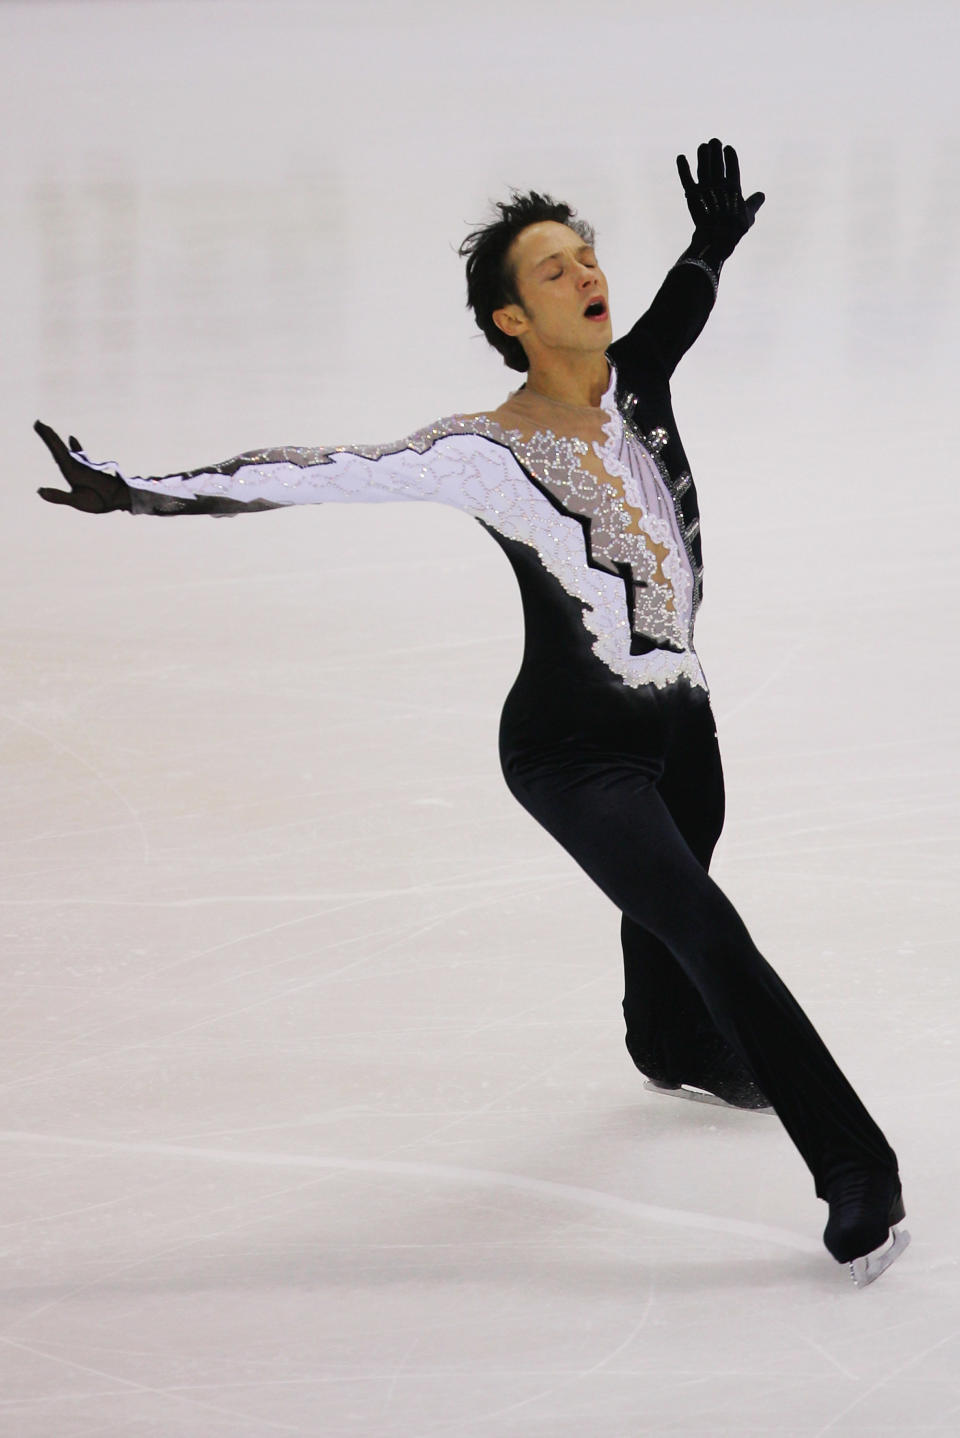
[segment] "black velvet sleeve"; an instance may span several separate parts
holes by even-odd
[[[610,349],[618,367],[647,369],[652,365],[668,380],[679,361],[701,333],[715,302],[720,264],[714,257],[695,254],[693,245],[668,273],[647,310],[628,333]]]

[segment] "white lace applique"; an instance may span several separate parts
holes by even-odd
[[[614,375],[601,404],[608,418],[603,427],[605,442],[593,444],[594,451],[607,473],[619,483],[626,503],[634,512],[628,519],[647,535],[653,543],[668,552],[659,565],[668,584],[673,602],[669,609],[666,603],[665,586],[654,582],[637,592],[635,623],[640,632],[655,633],[653,626],[670,632],[654,635],[684,646],[692,640],[693,602],[693,578],[687,553],[677,526],[673,500],[665,485],[655,458],[639,438],[627,429],[614,400],[615,379]]]
[[[468,484],[465,469],[460,473],[462,499],[470,500],[471,511],[503,536],[531,545],[568,594],[585,603],[584,625],[595,637],[594,654],[632,687],[652,682],[660,688],[685,676],[692,684],[707,688],[703,672],[686,634],[671,614],[664,624],[662,607],[650,616],[658,634],[645,627],[640,631],[652,638],[673,639],[679,649],[656,649],[635,656],[629,652],[637,620],[629,614],[622,565],[628,565],[632,574],[652,574],[658,562],[641,537],[626,530],[630,520],[615,490],[584,468],[578,458],[589,450],[585,441],[557,436],[551,430],[539,430],[527,440],[519,430],[506,430],[488,417],[454,417],[440,422],[449,438],[452,428],[491,440],[503,450],[502,477],[496,489],[496,502],[485,511],[481,506],[491,498],[487,478],[490,460],[483,461],[483,479],[476,473]],[[512,456],[571,513],[565,514],[509,460]],[[647,593],[636,585],[635,594]]]
[[[651,576],[657,562],[640,535],[626,532],[631,520],[614,488],[593,475],[578,462],[588,450],[586,442],[539,431],[527,441],[518,430],[507,430],[488,417],[455,415],[440,420],[393,444],[318,448],[287,447],[249,451],[228,461],[184,474],[128,479],[137,512],[185,513],[198,498],[206,512],[230,512],[300,503],[337,502],[435,501],[467,511],[506,538],[531,546],[565,591],[583,604],[583,620],[597,658],[632,688],[652,683],[661,688],[685,676],[694,685],[707,688],[699,660],[677,628],[678,649],[656,649],[638,656],[630,653],[637,616],[628,614],[624,566],[639,578]]]
[[[605,467],[597,474],[580,462],[590,452],[590,444],[577,437],[562,436],[542,425],[529,437],[518,430],[504,430],[491,421],[494,429],[481,429],[508,444],[525,468],[570,512],[583,520],[584,540],[590,562],[629,582],[632,595],[631,627],[634,633],[683,650],[690,642],[689,606],[683,607],[683,599],[691,584],[683,560],[657,538],[671,533],[662,520],[638,523],[639,516],[628,511],[619,484],[610,484],[604,476],[611,473]],[[660,544],[667,559],[658,576],[659,560],[646,538]],[[681,596],[681,608],[675,607],[675,594]]]

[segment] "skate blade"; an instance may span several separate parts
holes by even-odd
[[[891,1232],[891,1236],[888,1246],[877,1250],[870,1254],[852,1261],[849,1266],[854,1284],[859,1288],[865,1287],[880,1277],[905,1250],[910,1242],[910,1233],[893,1225]]]
[[[730,1103],[717,1096],[701,1090],[685,1086],[668,1085],[652,1080],[645,1080],[644,1087],[648,1091],[685,1100],[717,1106],[742,1112],[773,1115],[775,1111],[772,1107],[750,1109]]]

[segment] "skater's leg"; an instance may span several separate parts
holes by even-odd
[[[656,936],[624,914],[620,920],[624,967],[624,1010],[627,1049],[637,1068],[652,1079],[674,1085],[685,1084],[704,1089],[742,1107],[765,1108],[766,1100],[743,1062],[717,1030],[698,991],[669,950]],[[656,787],[679,831],[697,861],[707,870],[724,822],[724,790],[721,760],[712,715],[706,702],[689,708],[672,727]]]
[[[768,1102],[747,1066],[717,1029],[697,989],[663,942],[624,914],[620,917],[625,979],[623,1006],[626,1048],[636,1067],[648,1078],[671,1087],[686,1086],[704,1090],[739,1108],[768,1109]]]
[[[516,798],[567,850],[625,915],[656,937],[675,958],[699,994],[712,1023],[755,1078],[809,1166],[821,1198],[837,1165],[850,1161],[875,1170],[896,1171],[894,1154],[796,1001],[757,950],[741,919],[682,837],[648,771],[625,760],[566,756],[562,765],[525,763],[522,775],[515,771],[507,777]]]

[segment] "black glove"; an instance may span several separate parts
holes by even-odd
[[[693,242],[686,254],[714,263],[717,270],[753,224],[757,212],[765,199],[763,192],[756,192],[745,200],[742,194],[738,158],[735,150],[715,138],[697,148],[697,182],[693,180],[688,162],[683,154],[677,157],[677,167],[695,229]]]
[[[48,502],[67,505],[88,513],[103,513],[115,510],[132,511],[129,487],[119,478],[82,463],[73,457],[83,449],[76,437],[69,437],[69,449],[53,429],[38,420],[33,427],[47,446],[70,487],[70,492],[49,488],[40,488],[37,493]]]

